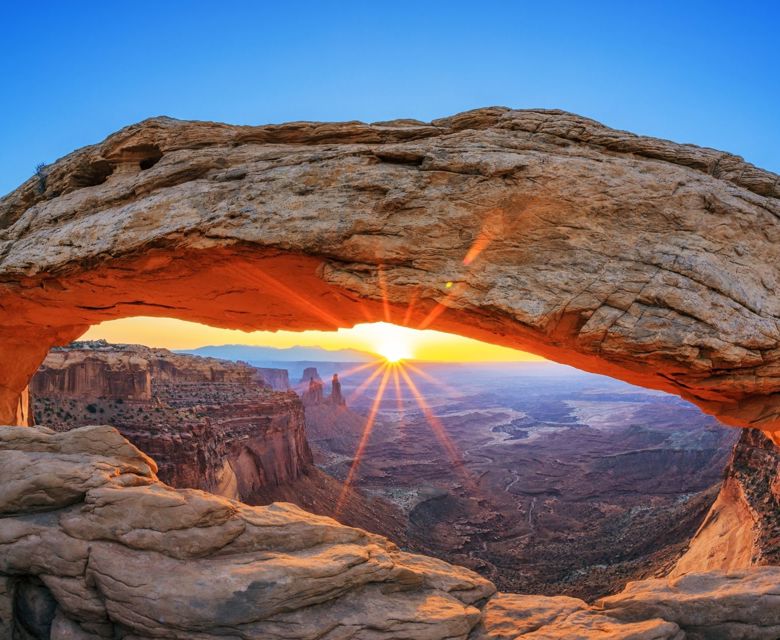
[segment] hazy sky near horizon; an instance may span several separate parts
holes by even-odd
[[[387,356],[396,355],[405,359],[448,362],[472,362],[477,361],[500,362],[544,360],[541,357],[511,349],[432,330],[420,331],[384,323],[362,324],[350,329],[341,329],[335,332],[313,331],[296,332],[288,331],[271,332],[267,331],[250,332],[222,329],[173,319],[136,317],[106,322],[91,328],[81,339],[104,339],[116,343],[128,342],[173,349],[190,349],[207,345],[244,344],[284,348],[296,346],[318,346],[331,350],[349,348]]]
[[[304,120],[381,120],[406,116],[426,120],[486,105],[557,108],[576,112],[621,129],[727,150],[769,170],[780,171],[780,81],[780,48],[777,44],[780,1],[668,1],[501,1],[359,2],[355,1],[219,2],[172,0],[164,2],[25,2],[10,0],[1,6],[0,68],[5,99],[0,101],[0,195],[10,191],[30,176],[39,162],[49,163],[78,147],[97,142],[122,127],[153,115],[248,124]]]

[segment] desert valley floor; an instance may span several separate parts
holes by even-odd
[[[428,408],[427,416],[401,379],[400,400],[391,382],[379,407],[378,418],[358,468],[356,486],[398,506],[407,518],[409,543],[416,549],[474,569],[496,582],[502,590],[573,595],[589,599],[619,590],[626,581],[662,572],[672,564],[696,530],[714,499],[733,444],[739,435],[680,399],[554,364],[524,363],[520,364],[419,364],[407,370]],[[346,478],[363,424],[360,420],[327,421],[321,413],[307,407],[308,433],[318,463],[335,478]],[[368,414],[378,391],[378,379],[352,400],[351,408],[362,416]],[[319,365],[324,377],[340,369],[347,397],[366,374],[344,375],[345,366]],[[347,424],[353,428],[351,439],[343,430]]]

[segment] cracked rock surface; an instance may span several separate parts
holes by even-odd
[[[780,625],[780,567],[766,567],[734,573],[715,572],[631,583],[624,592],[591,607],[574,598],[496,594],[493,584],[470,571],[435,559],[403,552],[387,539],[308,513],[285,502],[257,508],[196,490],[176,490],[156,480],[154,462],[130,444],[111,426],[93,426],[57,433],[42,427],[0,427],[0,630],[0,638],[64,640],[221,640],[323,640],[503,640],[511,638],[605,638],[640,640],[696,638],[776,638]]]
[[[682,395],[729,424],[761,428],[778,442],[780,425],[780,188],[779,177],[724,152],[638,136],[562,111],[485,108],[427,123],[405,120],[380,123],[300,123],[255,127],[155,118],[129,127],[96,144],[62,158],[0,200],[0,358],[16,364],[0,371],[0,421],[19,424],[27,422],[26,384],[51,345],[68,343],[97,321],[132,315],[163,315],[239,329],[330,329],[378,319],[449,331],[534,352],[574,366]]]

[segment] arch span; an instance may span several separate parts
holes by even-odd
[[[93,322],[130,315],[162,315],[240,329],[330,329],[379,319],[448,331],[540,354],[559,362],[681,395],[731,425],[760,427],[777,439],[780,415],[780,180],[728,153],[631,135],[565,112],[489,108],[426,123],[404,120],[381,123],[292,123],[278,126],[246,127],[155,118],[124,129],[99,144],[76,151],[43,170],[0,201],[0,423],[25,422],[25,385],[51,346],[73,340]]]

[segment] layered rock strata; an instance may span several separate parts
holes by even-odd
[[[138,447],[159,461],[161,479],[177,487],[203,489],[236,499],[251,500],[255,493],[294,482],[312,468],[312,457],[306,437],[303,407],[294,392],[272,392],[264,373],[246,364],[173,353],[164,349],[154,349],[138,345],[113,345],[102,342],[82,343],[51,351],[31,382],[36,419],[61,430],[94,422],[97,417],[115,424]]]
[[[487,108],[425,123],[406,120],[377,123],[299,123],[254,127],[155,118],[127,128],[94,145],[69,154],[0,200],[0,359],[15,364],[0,371],[0,419],[27,421],[24,388],[52,345],[72,341],[91,324],[127,315],[163,315],[240,329],[330,329],[381,320],[449,331],[533,352],[587,370],[679,394],[728,423],[776,433],[780,426],[780,266],[780,179],[728,153],[633,135],[563,111]]]
[[[257,369],[249,365],[133,345],[115,345],[97,341],[74,343],[68,347],[53,350],[32,380],[34,414],[38,422],[44,421],[53,429],[62,431],[93,423],[97,417],[116,426],[126,438],[157,461],[159,478],[174,487],[202,489],[254,505],[264,505],[279,500],[291,502],[320,515],[334,515],[337,497],[343,492],[343,484],[315,467],[306,432],[306,419],[301,401],[293,392],[271,392],[267,386],[273,380],[266,369]],[[337,515],[342,522],[391,537],[399,545],[407,542],[403,515],[388,502],[350,490]],[[276,380],[287,382],[287,371]]]
[[[630,584],[624,592],[591,607],[573,598],[497,595],[491,583],[474,573],[431,558],[405,553],[385,539],[283,503],[256,508],[200,491],[171,489],[156,478],[156,464],[109,426],[91,426],[60,433],[43,428],[0,427],[0,632],[3,637],[60,640],[149,640],[159,638],[180,640],[333,638],[343,640],[473,640],[531,638],[606,638],[641,640],[725,638],[775,639],[780,629],[780,568],[764,568],[729,574],[716,572],[689,575],[677,580],[650,580]]]
[[[735,447],[731,459],[724,473],[724,480],[717,498],[704,521],[673,570],[672,575],[679,576],[689,572],[709,569],[738,570],[757,565],[780,565],[780,446],[776,445],[759,430],[745,429]]]
[[[270,385],[273,390],[280,391],[286,391],[290,389],[289,374],[288,370],[286,369],[259,367],[255,367],[262,377],[265,382]]]

